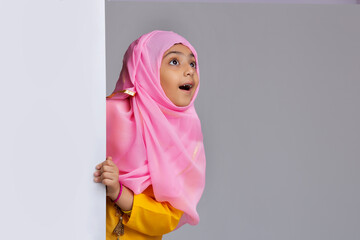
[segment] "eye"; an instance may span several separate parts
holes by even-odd
[[[179,63],[177,59],[173,59],[170,61],[170,65],[178,65]]]
[[[196,66],[196,62],[192,62],[191,64],[190,62],[190,66],[196,69],[197,65]]]

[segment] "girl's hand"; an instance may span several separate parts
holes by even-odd
[[[119,177],[119,172],[118,168],[111,159],[113,158],[109,156],[105,161],[101,163],[96,166],[97,171],[94,172],[94,180],[95,182],[104,184],[107,188],[107,196],[109,196],[112,200],[116,199],[120,191],[120,184],[118,179]]]

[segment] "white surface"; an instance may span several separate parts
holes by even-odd
[[[105,239],[105,188],[93,182],[92,175],[96,164],[105,158],[105,65],[104,2],[99,0],[58,1],[52,0],[37,0],[31,1],[21,0],[19,1],[1,1],[0,6],[0,20],[1,38],[0,49],[1,83],[0,94],[1,110],[0,139],[1,149],[0,153],[1,165],[0,186],[2,190],[0,213],[1,239],[11,240],[16,239],[79,239],[94,240]]]

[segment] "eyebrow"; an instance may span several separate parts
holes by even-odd
[[[177,51],[171,51],[167,53],[163,58],[164,58],[170,54],[175,53],[175,54],[186,55],[184,53]],[[190,54],[188,55],[195,58],[194,54],[192,53]]]

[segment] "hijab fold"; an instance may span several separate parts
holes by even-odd
[[[160,68],[163,55],[174,44],[180,43],[188,47],[194,55],[197,63],[197,55],[195,50],[187,40],[174,32],[155,30],[140,37],[131,43],[124,56],[122,70],[114,91],[107,99],[107,156],[112,156],[113,160],[120,170],[119,181],[136,194],[142,193],[148,186],[152,185],[156,200],[160,202],[167,201],[174,207],[184,212],[180,221],[178,227],[186,223],[195,225],[200,221],[196,208],[204,189],[205,183],[205,155],[200,121],[194,107],[194,101],[198,92],[199,86],[190,104],[184,107],[177,106],[168,99],[160,84]]]

